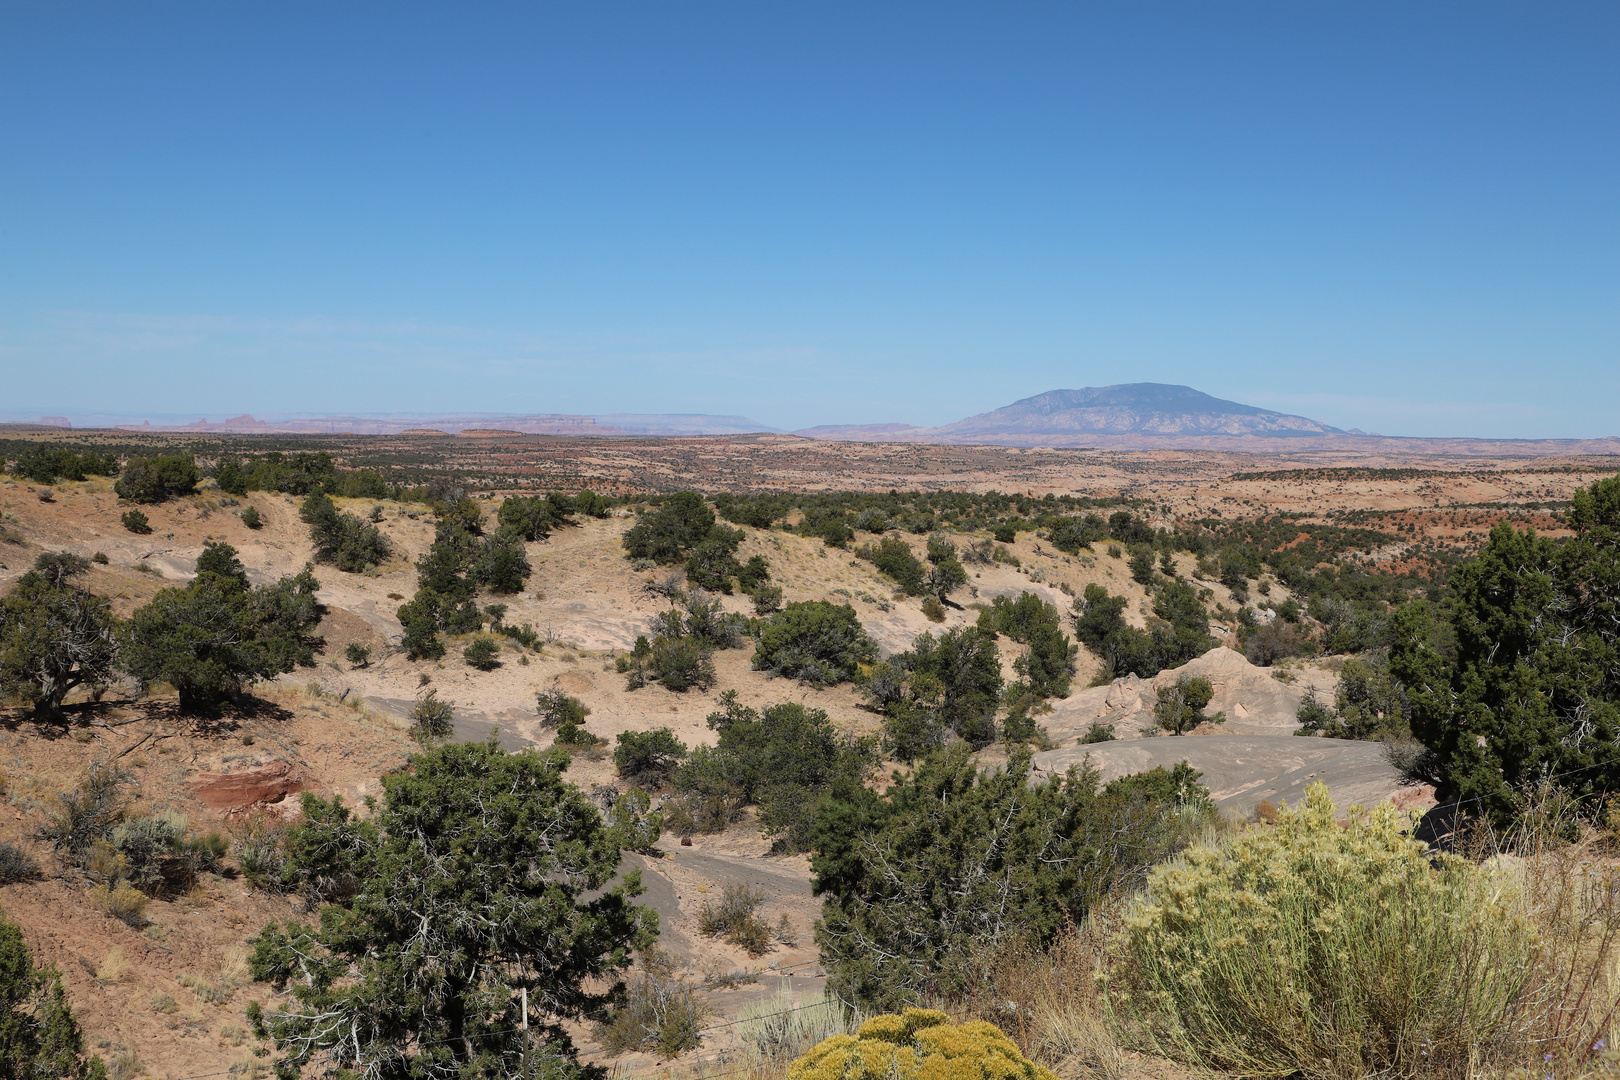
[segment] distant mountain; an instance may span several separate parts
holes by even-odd
[[[1346,435],[1341,430],[1315,420],[1217,398],[1186,386],[1154,383],[1137,383],[1047,392],[949,424],[924,428],[901,424],[831,425],[803,429],[792,434],[823,440],[888,442],[981,443],[1015,446],[1177,446],[1239,449],[1252,440],[1330,438]]]
[[[1256,435],[1279,436],[1338,434],[1341,430],[1304,417],[1280,413],[1214,397],[1186,386],[1154,383],[1135,383],[1110,386],[1046,392],[989,412],[927,430],[929,436],[948,440],[961,439],[974,441],[1009,436],[1140,435]]]

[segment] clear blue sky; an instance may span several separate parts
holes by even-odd
[[[1609,3],[768,4],[15,3],[0,7],[0,410],[222,415],[297,411],[736,412],[777,427],[873,421],[945,422],[1051,388],[1169,381],[1349,427],[1412,435],[1591,436],[1620,433],[1620,5]]]

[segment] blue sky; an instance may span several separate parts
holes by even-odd
[[[1156,380],[1385,434],[1554,437],[1620,434],[1620,7],[1612,4],[696,4],[5,4],[0,25],[0,411],[190,414],[411,411],[740,413],[782,429],[821,423],[946,422],[1052,388]]]

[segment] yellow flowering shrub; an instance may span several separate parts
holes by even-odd
[[[852,1035],[837,1035],[822,1041],[788,1067],[788,1080],[1056,1080],[1050,1071],[1024,1058],[1016,1046],[998,1027],[979,1020],[953,1026],[943,1012],[908,1007],[899,1015],[887,1014],[871,1018]]]
[[[1386,804],[1367,812],[1356,807],[1342,826],[1324,785],[1311,786],[1302,807],[1280,810],[1273,827],[1257,826],[1217,847],[1200,847],[1154,871],[1143,894],[1127,914],[1119,962],[1104,983],[1110,1003],[1136,1042],[1201,1066],[1259,1076],[1443,1075],[1479,1057],[1513,1033],[1537,948],[1537,933],[1522,913],[1516,878],[1449,855],[1432,855],[1409,835],[1412,820]]]

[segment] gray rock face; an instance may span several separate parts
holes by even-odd
[[[1218,647],[1183,666],[1146,679],[1128,675],[1108,685],[1081,690],[1054,704],[1054,712],[1040,719],[1056,748],[1036,754],[1033,762],[1041,774],[1062,773],[1072,766],[1088,764],[1098,769],[1103,781],[1184,761],[1204,774],[1202,779],[1219,807],[1245,814],[1263,800],[1299,804],[1309,783],[1325,782],[1341,808],[1393,800],[1402,805],[1422,805],[1427,793],[1403,785],[1378,743],[1294,736],[1296,713],[1306,691],[1274,680],[1269,669],[1256,667],[1232,649]],[[1204,725],[1183,738],[1159,734],[1152,714],[1158,687],[1172,684],[1182,675],[1208,677],[1215,692],[1206,713],[1225,712],[1228,721],[1220,725]],[[1116,740],[1084,745],[1078,741],[1095,722],[1114,726]]]

